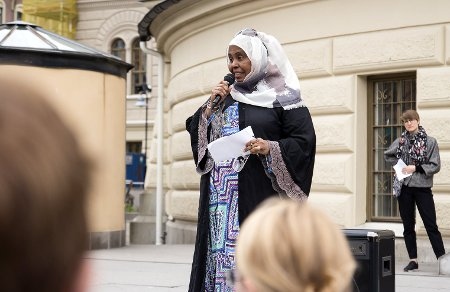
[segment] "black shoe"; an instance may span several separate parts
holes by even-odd
[[[404,268],[404,271],[407,272],[413,270],[418,269],[418,263],[414,261],[410,261],[408,265]]]

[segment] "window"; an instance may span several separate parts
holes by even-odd
[[[111,47],[111,54],[115,56],[120,58],[121,60],[126,61],[126,53],[125,42],[121,39],[116,39],[112,42]]]
[[[126,144],[126,152],[129,153],[141,153],[142,151],[142,142],[140,141],[127,141]]]
[[[4,23],[5,21],[4,9],[5,5],[3,1],[0,1],[0,24]]]
[[[132,94],[138,94],[143,91],[142,85],[146,83],[145,74],[146,76],[146,54],[144,54],[140,48],[140,42],[138,37],[132,42],[132,64],[134,67],[132,70],[132,76],[131,80],[132,90]]]
[[[368,189],[369,200],[368,211],[370,221],[400,221],[399,213],[396,199],[392,195],[392,186],[393,170],[391,166],[385,163],[384,158],[384,152],[401,133],[404,129],[400,119],[401,114],[408,109],[415,109],[416,105],[416,78],[415,73],[404,75],[399,75],[377,76],[368,78],[368,94],[370,99],[368,113],[368,126],[369,124],[368,143],[370,148],[368,160],[369,166]]]
[[[22,4],[17,4],[19,5],[16,5],[14,12],[14,20],[17,21],[21,21],[22,19],[22,14],[23,8]]]

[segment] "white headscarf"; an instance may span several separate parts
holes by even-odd
[[[251,71],[242,82],[235,82],[231,88],[231,96],[236,100],[244,103],[267,108],[282,107],[285,109],[291,109],[305,106],[300,93],[300,85],[296,74],[293,68],[284,52],[280,43],[273,36],[250,29],[243,29],[230,41],[229,46],[234,45],[240,47],[247,55],[251,62]]]

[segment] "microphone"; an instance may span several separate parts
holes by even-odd
[[[224,81],[227,81],[229,86],[233,84],[235,82],[235,78],[233,74],[230,73],[225,76],[224,77]],[[214,108],[217,106],[221,98],[221,96],[220,95],[216,95],[212,103],[211,107]]]

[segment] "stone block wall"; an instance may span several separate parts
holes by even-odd
[[[417,107],[427,131],[439,141],[443,170],[436,176],[434,189],[439,224],[444,233],[450,230],[450,184],[449,180],[450,150],[450,81],[450,15],[444,12],[450,9],[449,1],[435,0],[432,6],[420,0],[378,1],[333,0],[327,1],[277,1],[273,0],[253,1],[234,1],[228,4],[218,1],[195,1],[187,0],[179,11],[175,8],[165,14],[166,20],[171,12],[179,17],[155,24],[158,50],[166,55],[166,119],[167,123],[165,151],[165,172],[168,191],[166,195],[166,211],[169,215],[168,232],[178,232],[186,226],[195,226],[197,218],[199,175],[195,173],[188,134],[185,130],[185,120],[208,98],[211,89],[227,73],[225,51],[228,42],[236,32],[245,27],[251,27],[275,35],[283,45],[299,77],[303,97],[311,112],[317,136],[317,155],[310,201],[324,209],[342,227],[351,227],[364,224],[367,218],[368,161],[367,128],[370,123],[367,118],[368,106],[367,76],[415,72],[417,77]],[[386,13],[379,14],[381,6]],[[201,11],[194,8],[201,4]],[[419,232],[424,232],[419,223]]]

